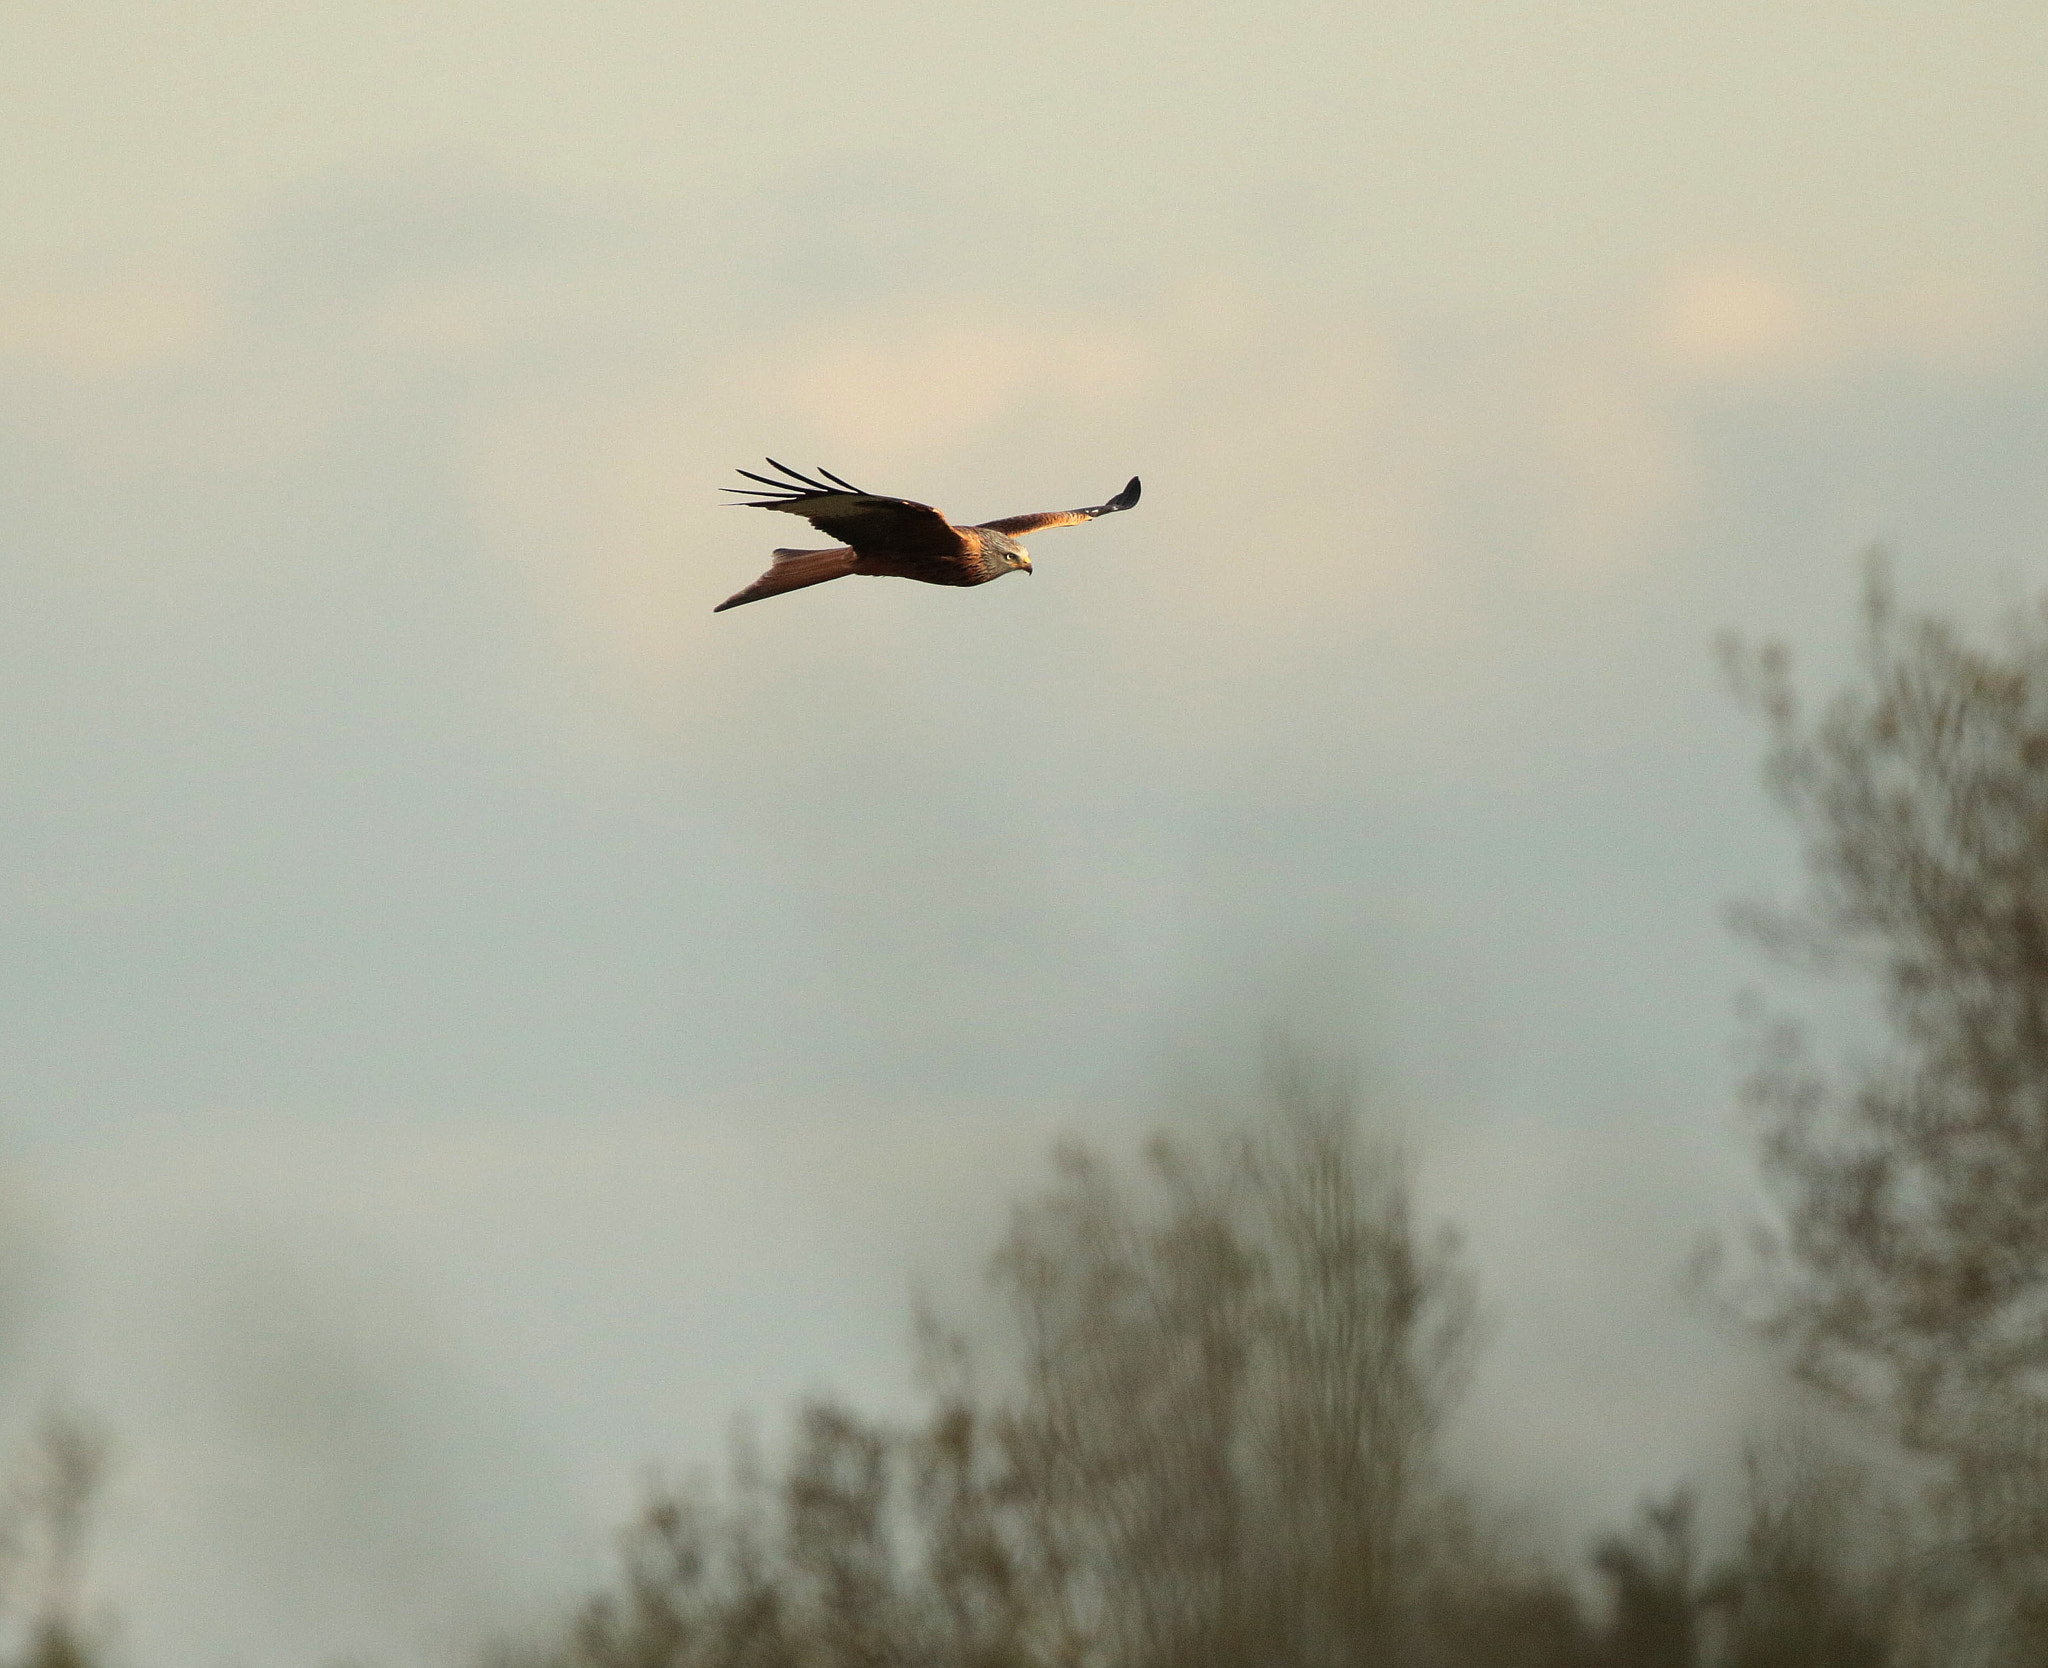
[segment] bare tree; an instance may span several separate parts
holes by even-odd
[[[1901,1651],[1911,1633],[1912,1554],[1893,1501],[1869,1470],[1832,1451],[1810,1433],[1796,1432],[1751,1447],[1745,1456],[1747,1518],[1741,1542],[1698,1595],[1720,1643],[1710,1659],[1729,1668],[1888,1668],[1907,1659]]]
[[[1865,593],[1861,675],[1814,717],[1799,704],[1782,648],[1727,650],[1741,689],[1768,727],[1767,781],[1803,837],[1809,890],[1795,910],[1749,912],[1745,924],[1771,949],[1811,967],[1866,976],[1879,994],[1886,1040],[1875,1056],[1832,1069],[1816,1062],[1796,1025],[1770,1027],[1747,1095],[1762,1130],[1765,1170],[1782,1206],[1782,1234],[1767,1247],[1764,1320],[1805,1377],[1944,1465],[1961,1533],[1977,1561],[2022,1595],[2048,1592],[2048,612],[2017,621],[2000,649],[1975,648],[1939,619],[1902,617],[1875,563]]]
[[[1699,1590],[1695,1499],[1688,1489],[1679,1489],[1666,1501],[1645,1503],[1632,1533],[1607,1537],[1595,1551],[1595,1564],[1609,1589],[1611,1615],[1599,1657],[1605,1668],[1696,1668],[1701,1660],[1701,1594]]]
[[[1566,1587],[1485,1553],[1439,1470],[1437,1437],[1462,1385],[1474,1337],[1472,1290],[1452,1240],[1418,1233],[1399,1151],[1364,1132],[1351,1073],[1276,1051],[1261,1107],[1232,1133],[1207,1142],[1156,1140],[1135,1183],[1079,1145],[1060,1150],[1053,1187],[1017,1211],[991,1270],[994,1292],[1015,1324],[1016,1353],[980,1361],[927,1315],[922,1329],[935,1406],[920,1429],[892,1433],[827,1403],[805,1408],[779,1488],[740,1479],[738,1510],[723,1512],[664,1490],[625,1538],[623,1578],[529,1662],[533,1668],[1158,1668],[1359,1668],[1388,1661],[1429,1668],[1587,1668],[1589,1638]]]
[[[939,1402],[924,1432],[912,1445],[916,1469],[916,1517],[924,1532],[931,1633],[944,1643],[934,1658],[966,1668],[1026,1668],[1038,1662],[1064,1662],[1071,1657],[1058,1610],[1046,1605],[1048,1582],[1033,1579],[1003,1474],[1001,1456],[989,1437],[990,1419],[957,1376],[941,1389]],[[928,1315],[922,1317],[928,1356],[949,1348]]]
[[[1398,1154],[1363,1137],[1353,1076],[1282,1052],[1269,1066],[1265,1115],[1216,1153],[1161,1139],[1149,1151],[1151,1192],[1134,1195],[1086,1150],[1066,1149],[1054,1192],[1018,1213],[995,1269],[1025,1338],[1022,1389],[997,1423],[1011,1501],[1031,1563],[1055,1598],[1071,1659],[1136,1664],[1345,1664],[1395,1650],[1420,1613],[1435,1488],[1434,1441],[1460,1387],[1473,1336],[1471,1286],[1450,1241],[1419,1239]]]
[[[103,1645],[82,1613],[80,1593],[91,1514],[106,1476],[110,1442],[97,1423],[78,1411],[57,1407],[45,1413],[30,1444],[0,1494],[0,1613],[24,1635],[19,1660],[30,1668],[87,1668],[103,1655]]]
[[[913,1633],[908,1600],[899,1590],[898,1560],[891,1538],[891,1435],[840,1407],[815,1401],[801,1412],[796,1450],[784,1483],[785,1560],[800,1613],[807,1617],[816,1646],[806,1657],[820,1668],[880,1668],[903,1662],[903,1642]]]

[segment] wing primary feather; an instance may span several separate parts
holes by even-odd
[[[786,483],[761,476],[749,470],[741,469],[737,473],[777,492],[795,492],[799,490]],[[751,490],[749,489],[729,488],[726,490]]]
[[[821,482],[809,478],[770,457],[767,461],[774,467],[800,484],[804,490],[812,492],[828,492],[833,490]]]
[[[758,497],[776,495],[775,502],[787,503],[811,496],[835,496],[842,492],[864,497],[873,496],[821,467],[818,472],[824,480],[813,479],[773,459],[768,459],[770,464],[788,476],[790,480],[776,480],[746,469],[736,471],[748,480],[758,483],[758,487],[725,487],[720,490]]]

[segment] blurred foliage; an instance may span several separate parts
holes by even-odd
[[[919,1317],[928,1411],[901,1429],[824,1400],[801,1409],[778,1475],[743,1455],[725,1492],[658,1487],[621,1538],[617,1573],[550,1632],[493,1648],[495,1668],[1792,1668],[2009,1668],[2048,1662],[2048,615],[2018,623],[2002,651],[1973,649],[1940,620],[1902,618],[1873,568],[1861,675],[1815,719],[1798,703],[1783,650],[1728,647],[1729,665],[1769,729],[1769,783],[1803,835],[1810,891],[1798,909],[1748,911],[1750,932],[1803,967],[1865,975],[1881,994],[1886,1048],[1843,1069],[1819,1066],[1797,1025],[1769,1025],[1748,1093],[1779,1215],[1757,1235],[1748,1313],[1804,1381],[1854,1417],[1753,1447],[1737,1512],[1717,1526],[1689,1487],[1644,1503],[1629,1528],[1561,1560],[1522,1546],[1445,1464],[1443,1440],[1476,1348],[1474,1285],[1454,1236],[1419,1227],[1399,1146],[1372,1129],[1353,1073],[1296,1051],[1272,1050],[1260,1104],[1211,1140],[1156,1138],[1134,1174],[1079,1143],[1059,1149],[1050,1187],[1015,1210],[987,1278],[1001,1326],[973,1345],[930,1313]],[[80,1609],[84,1546],[107,1446],[77,1415],[51,1415],[0,1492],[0,1668],[99,1668],[111,1646]]]
[[[91,1668],[106,1658],[108,1630],[83,1614],[81,1588],[91,1515],[104,1481],[110,1452],[108,1438],[95,1422],[76,1410],[56,1407],[48,1409],[0,1490],[0,1626],[11,1639],[10,1656],[24,1668]]]
[[[1799,1026],[1768,1025],[1748,1093],[1780,1212],[1757,1236],[1751,1315],[1804,1380],[1865,1420],[1855,1451],[1809,1434],[1752,1451],[1739,1522],[1710,1557],[1695,1494],[1682,1488],[1594,1547],[1586,1587],[1483,1529],[1484,1507],[1448,1478],[1440,1443],[1474,1348],[1472,1286],[1453,1239],[1418,1232],[1398,1151],[1365,1134],[1355,1084],[1344,1072],[1283,1051],[1238,1132],[1206,1147],[1159,1139],[1136,1185],[1086,1147],[1062,1149],[1052,1189],[1018,1209],[990,1274],[1013,1346],[991,1366],[927,1317],[933,1410],[921,1429],[888,1433],[827,1405],[806,1410],[775,1513],[719,1519],[703,1504],[662,1498],[629,1540],[622,1589],[593,1600],[550,1664],[924,1663],[979,1668],[1340,1668],[1386,1662],[1429,1668],[1880,1668],[2048,1662],[2048,614],[2016,625],[2003,651],[1974,649],[1943,621],[1901,618],[1874,564],[1860,677],[1814,719],[1796,698],[1785,651],[1727,646],[1730,670],[1768,728],[1767,780],[1803,836],[1809,892],[1798,909],[1746,911],[1746,930],[1799,966],[1876,981],[1887,1048],[1840,1071],[1816,1066]]]
[[[830,1403],[804,1408],[778,1488],[744,1471],[722,1506],[701,1493],[660,1489],[623,1540],[621,1574],[548,1645],[504,1653],[519,1668],[847,1668],[882,1663],[948,1668],[1356,1668],[1385,1663],[1424,1668],[1865,1668],[1897,1662],[1898,1551],[1870,1528],[1885,1521],[1878,1485],[1847,1462],[1801,1448],[1752,1456],[1745,1532],[1731,1555],[1707,1569],[1690,1493],[1646,1505],[1636,1526],[1594,1549],[1595,1596],[1487,1526],[1482,1508],[1448,1478],[1439,1446],[1473,1350],[1473,1287],[1452,1238],[1418,1233],[1399,1151],[1366,1135],[1348,1074],[1283,1052],[1268,1073],[1268,1102],[1236,1132],[1204,1146],[1156,1140],[1135,1180],[1080,1145],[1060,1150],[1052,1188],[1019,1208],[990,1270],[1012,1348],[993,1364],[927,1314],[922,1329],[932,1408],[916,1428],[890,1431]]]
[[[1765,1025],[1748,1091],[1779,1216],[1758,1238],[1751,1316],[1787,1350],[1795,1372],[1935,1468],[1931,1528],[1953,1615],[2004,1611],[2012,1637],[2048,1640],[2048,609],[2014,619],[2001,646],[1974,646],[1943,619],[1902,615],[1875,559],[1866,586],[1859,675],[1816,714],[1802,707],[1782,648],[1726,648],[1739,687],[1768,728],[1767,781],[1802,836],[1808,887],[1797,907],[1747,910],[1743,925],[1773,953],[1805,969],[1865,980],[1877,996],[1883,1044],[1840,1067],[1819,1063],[1802,1027],[1784,1019]]]
[[[804,1409],[767,1532],[759,1498],[722,1517],[702,1500],[663,1494],[627,1538],[621,1583],[591,1601],[557,1647],[554,1662],[606,1668],[914,1663],[980,1668],[1325,1664],[1386,1660],[1573,1662],[1585,1628],[1556,1586],[1490,1565],[1436,1453],[1473,1349],[1472,1285],[1451,1238],[1418,1235],[1399,1155],[1363,1136],[1351,1077],[1281,1050],[1268,1071],[1268,1105],[1239,1132],[1204,1146],[1156,1140],[1134,1181],[1082,1146],[1061,1149],[1051,1190],[1018,1209],[990,1272],[1015,1347],[990,1376],[1002,1390],[976,1393],[984,1362],[929,1316],[923,1329],[933,1408],[921,1428],[891,1434],[834,1405]]]

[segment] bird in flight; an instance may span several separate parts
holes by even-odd
[[[1017,537],[1043,529],[1082,523],[1136,505],[1141,491],[1137,477],[1107,503],[1087,508],[1022,515],[971,526],[952,526],[940,511],[924,503],[867,493],[820,468],[817,481],[769,458],[769,465],[789,479],[779,481],[744,470],[738,472],[757,485],[722,489],[744,495],[743,505],[799,515],[828,535],[845,541],[842,547],[820,550],[776,549],[768,572],[721,604],[715,612],[851,574],[899,576],[939,585],[974,586],[1020,570],[1030,573],[1033,564]]]

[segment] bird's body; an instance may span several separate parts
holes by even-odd
[[[844,546],[822,550],[775,550],[769,571],[719,606],[717,611],[852,574],[899,577],[948,586],[977,586],[1015,571],[1031,571],[1030,557],[1015,535],[1089,520],[1136,504],[1140,489],[1137,478],[1108,503],[1084,509],[1019,516],[974,526],[954,526],[935,508],[918,502],[866,493],[823,470],[824,481],[808,478],[771,459],[769,464],[790,479],[783,483],[740,470],[756,487],[724,489],[747,494],[746,505],[800,515],[822,531],[845,541]]]

